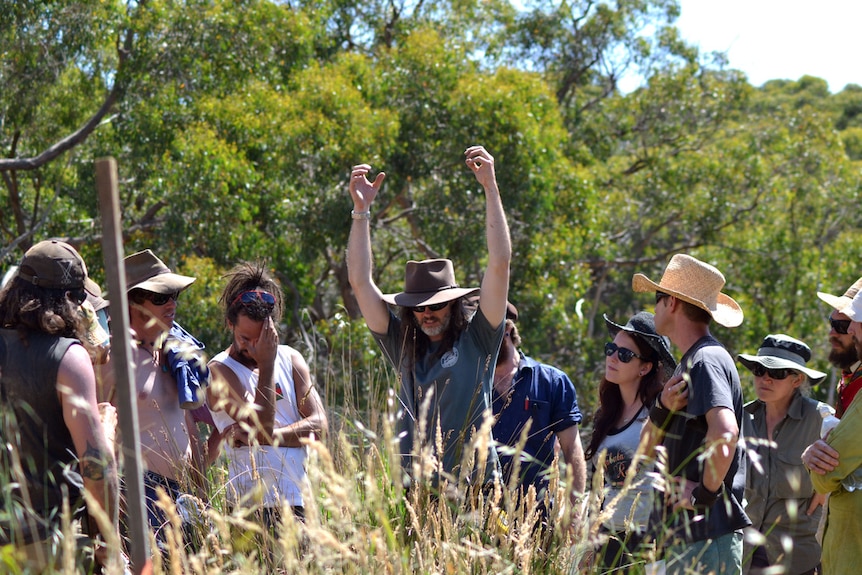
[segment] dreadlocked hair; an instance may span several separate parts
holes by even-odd
[[[223,306],[225,315],[225,325],[237,323],[239,312],[243,312],[251,319],[255,321],[262,321],[270,316],[277,325],[281,320],[283,313],[283,295],[279,285],[268,271],[265,262],[259,259],[253,262],[240,262],[223,277],[228,279],[218,302]],[[270,306],[259,298],[245,303],[239,300],[245,292],[264,291],[272,295],[275,301],[274,305]]]

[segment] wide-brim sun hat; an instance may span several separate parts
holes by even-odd
[[[454,300],[478,293],[480,288],[462,288],[457,285],[454,274],[454,268],[450,259],[430,259],[421,261],[412,260],[407,262],[405,274],[405,289],[401,292],[390,294],[383,294],[383,300],[391,304],[406,307],[412,307],[435,304]]]
[[[812,383],[816,384],[826,378],[826,373],[809,368],[805,364],[811,359],[811,351],[808,345],[801,341],[784,334],[770,334],[765,337],[756,355],[744,354],[737,354],[738,361],[751,371],[756,363],[768,369],[792,369],[803,373],[809,377]]]
[[[659,283],[651,281],[644,274],[636,273],[631,280],[634,292],[650,292],[661,291],[707,311],[715,322],[725,327],[738,327],[745,318],[741,308],[737,302],[721,291],[725,284],[724,275],[715,267],[685,254],[676,254],[670,260]]]
[[[817,296],[823,301],[839,312],[843,309],[849,306],[852,300],[862,288],[862,276],[846,290],[842,296],[837,296],[822,292],[817,292]]]
[[[856,322],[862,322],[862,292],[858,292],[847,306],[839,310],[839,312],[845,315],[853,321]]]
[[[182,291],[194,282],[196,278],[173,273],[151,250],[147,249],[128,256],[124,259],[127,291],[134,289],[140,289],[156,293],[167,294]]]
[[[659,335],[656,331],[654,320],[654,314],[642,310],[630,318],[625,325],[620,325],[612,321],[607,314],[603,314],[610,337],[615,337],[621,330],[638,336],[657,353],[665,373],[665,378],[670,377],[674,371],[677,364],[670,350],[670,342],[667,337]]]

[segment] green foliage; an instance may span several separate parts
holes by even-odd
[[[467,145],[484,144],[493,155],[514,242],[510,295],[521,310],[525,350],[568,371],[582,389],[583,410],[589,414],[604,335],[603,312],[620,321],[652,302],[630,290],[631,274],[640,271],[657,278],[672,254],[684,251],[713,262],[728,276],[727,290],[744,305],[747,321],[739,330],[715,330],[733,351],[752,350],[769,331],[783,331],[809,341],[815,351],[815,367],[825,369],[825,309],[813,295],[817,288],[839,293],[859,275],[849,255],[859,251],[859,227],[852,211],[860,189],[862,87],[851,85],[831,95],[822,79],[807,76],[753,87],[718,54],[701,54],[682,40],[673,24],[680,10],[675,0],[553,3],[462,0],[434,3],[311,0],[295,3],[155,0],[128,4],[109,2],[0,2],[0,144],[8,158],[34,157],[91,118],[114,86],[123,90],[97,129],[58,158],[30,169],[4,170],[0,214],[4,262],[13,264],[33,241],[55,235],[79,245],[96,279],[103,279],[93,160],[109,154],[118,159],[126,252],[149,247],[179,270],[197,276],[180,319],[217,351],[227,342],[216,303],[221,272],[242,259],[266,258],[284,287],[289,304],[283,334],[319,362],[318,377],[332,382],[331,399],[366,397],[368,390],[346,379],[332,349],[344,337],[363,338],[343,258],[350,222],[346,175],[360,161],[388,174],[372,218],[376,280],[386,292],[400,288],[406,259],[442,256],[453,258],[460,283],[478,284],[484,267],[484,197],[462,160]],[[640,88],[626,95],[616,89],[622,75],[637,72],[646,79]]]

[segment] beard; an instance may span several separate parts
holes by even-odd
[[[860,348],[862,345],[854,340],[854,345],[840,348],[832,348],[828,357],[828,361],[833,365],[843,370],[849,369],[854,364],[857,362],[860,355]]]
[[[439,323],[438,325],[432,327],[426,326],[422,323],[419,324],[422,332],[426,335],[430,337],[434,337],[438,336],[444,332],[449,327],[451,320],[451,314],[447,314]]]

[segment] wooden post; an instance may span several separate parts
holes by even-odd
[[[109,157],[96,160],[96,185],[98,190],[103,231],[102,244],[109,297],[112,328],[111,355],[115,373],[117,410],[121,435],[120,444],[126,491],[126,517],[131,541],[130,556],[133,573],[140,575],[146,567],[150,559],[138,418],[131,351],[130,325],[129,321],[118,188],[117,164],[114,158]]]

